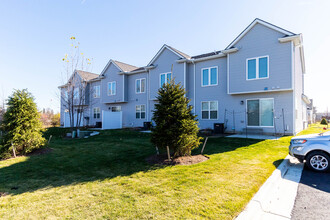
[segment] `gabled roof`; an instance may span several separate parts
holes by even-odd
[[[127,72],[128,72],[138,69],[138,67],[128,64],[114,60],[112,60],[122,71]]]
[[[80,76],[83,80],[88,81],[96,78],[100,75],[93,73],[89,72],[80,70],[76,70],[76,71]]]
[[[188,59],[192,58],[188,55],[172,47],[165,44],[161,47],[161,48],[153,58],[148,64],[147,66],[150,66],[160,55],[163,51],[164,49],[168,49],[169,50],[178,56],[182,59]]]
[[[274,30],[284,34],[284,35],[288,36],[295,35],[294,33],[286,30],[270,23],[262,20],[258,18],[256,18],[253,22],[238,35],[226,48],[226,49],[230,49],[233,46],[242,38],[257,24],[260,24]]]
[[[114,60],[110,59],[109,61],[103,70],[100,75],[103,76],[106,70],[107,70],[111,63],[115,65],[120,71],[124,72],[128,72],[138,69],[138,67],[128,64]]]

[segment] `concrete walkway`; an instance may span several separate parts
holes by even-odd
[[[291,218],[291,214],[294,204],[297,193],[298,184],[299,184],[303,168],[303,164],[298,162],[296,159],[288,155],[285,159],[280,165],[267,180],[251,200],[248,204],[244,211],[235,219],[240,220],[282,220]]]

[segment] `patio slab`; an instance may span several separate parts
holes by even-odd
[[[249,134],[248,135],[242,134],[233,134],[235,135],[230,135],[226,137],[233,138],[246,138],[255,139],[270,140],[276,140],[280,138],[280,136],[277,137],[269,135],[265,135]]]

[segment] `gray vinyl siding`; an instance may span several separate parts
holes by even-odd
[[[176,62],[180,57],[175,54],[169,50],[168,49],[164,49],[157,59],[152,63],[157,67],[155,68],[150,70],[150,97],[153,101],[156,98],[158,89],[160,88],[160,74],[162,73],[166,73],[171,72],[172,64],[173,66],[173,70],[172,79],[174,78],[176,83],[181,83],[182,86],[184,82],[184,65]]]
[[[274,109],[276,118],[274,127],[261,127],[264,133],[274,134],[275,130],[279,133],[283,133],[284,129],[288,129],[286,133],[293,133],[293,127],[292,123],[293,119],[292,108],[293,97],[292,92],[278,92],[247,94],[239,94],[233,95],[227,94],[227,60],[225,57],[212,60],[196,63],[196,106],[195,106],[197,118],[199,122],[199,127],[204,129],[209,128],[213,129],[215,123],[225,123],[227,132],[242,132],[246,127],[246,99],[255,99],[270,98],[274,99]],[[218,69],[218,86],[201,87],[201,72],[202,68],[212,67],[217,65]],[[201,119],[201,111],[202,113],[201,105],[202,101],[218,101],[218,119]],[[193,78],[189,80],[189,85],[193,83]],[[284,111],[284,124],[283,121],[282,108]],[[242,100],[244,104],[240,104]]]
[[[128,102],[122,105],[123,117],[123,127],[141,127],[143,126],[143,122],[148,121],[148,92],[147,94],[149,82],[148,81],[148,74],[146,73],[138,73],[140,74],[129,75],[127,81],[128,87],[127,85]],[[136,79],[146,78],[146,86],[145,91],[146,92],[137,94],[136,91]],[[136,105],[145,105],[146,109],[146,115],[145,119],[136,119]]]
[[[101,87],[102,89],[101,82],[102,81],[94,81],[96,82],[92,82],[90,86],[91,87],[90,92],[91,93],[90,98],[90,103],[89,108],[87,113],[86,111],[86,115],[88,115],[89,119],[89,125],[91,126],[95,126],[96,124],[96,122],[102,122],[102,110],[106,110],[106,105],[101,102],[102,92]],[[97,107],[99,107],[101,112],[101,116],[99,119],[95,118],[94,119],[93,109]],[[94,90],[94,86],[100,86],[100,98],[94,98],[93,94]]]
[[[124,100],[123,86],[124,86],[123,82],[124,76],[118,74],[120,71],[115,65],[111,63],[107,69],[104,74],[104,77],[101,82],[101,102],[104,103],[114,103],[123,102]],[[116,83],[116,95],[112,95],[108,96],[108,83],[115,81]]]
[[[260,24],[256,24],[241,40],[236,43],[235,47],[239,49],[238,52],[230,54],[229,75],[229,93],[246,93],[255,91],[274,90],[292,89],[291,72],[291,43],[279,43],[278,38],[284,37],[284,35]],[[269,78],[253,80],[246,80],[246,59],[263,56],[269,55]]]

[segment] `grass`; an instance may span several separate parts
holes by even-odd
[[[232,219],[240,213],[248,202],[287,154],[290,137],[284,137],[278,140],[260,140],[225,138],[209,138],[204,153],[210,157],[208,161],[188,166],[153,166],[146,163],[145,158],[155,153],[148,134],[125,130],[102,131],[99,136],[92,137],[88,139],[74,140],[55,138],[50,145],[53,151],[45,155],[22,157],[0,161],[0,192],[7,192],[8,196],[0,197],[0,219],[103,219],[167,219],[172,218],[199,219],[203,218],[212,219]],[[319,128],[313,127],[303,133],[320,132]],[[200,149],[193,153],[199,153]]]

